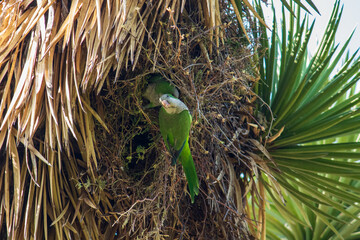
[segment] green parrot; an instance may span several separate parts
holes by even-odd
[[[176,88],[176,87],[172,85],[167,81],[159,74],[154,74],[148,81],[149,84],[144,93],[143,96],[144,97],[150,101],[151,102],[144,107],[147,108],[153,108],[161,105],[159,101],[159,98],[164,94],[170,94],[178,98],[179,96],[179,92]]]
[[[169,94],[163,94],[159,100],[162,106],[159,113],[159,121],[160,131],[166,145],[173,157],[172,161],[172,165],[176,164],[177,158],[181,163],[187,179],[188,185],[190,191],[191,201],[193,204],[195,195],[198,195],[199,191],[199,182],[194,163],[190,150],[188,142],[192,119],[187,106],[183,102]]]

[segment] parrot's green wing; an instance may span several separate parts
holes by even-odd
[[[169,114],[161,107],[159,114],[159,121],[160,131],[162,136],[166,143],[168,148],[172,148],[176,151],[179,151],[189,136],[189,132],[191,127],[191,123],[192,119],[189,111],[183,111],[177,114]]]
[[[143,95],[143,97],[149,100],[150,102],[149,104],[144,107],[147,108],[151,108],[156,107],[161,105],[159,101],[159,98],[164,94],[170,94],[178,98],[179,94],[179,93],[175,86],[172,85],[167,81],[159,74],[154,74],[153,76],[148,79],[148,85]]]
[[[194,202],[194,198],[199,192],[199,183],[195,167],[192,156],[190,150],[188,141],[192,118],[188,110],[185,110],[180,113],[176,114],[168,114],[162,106],[159,113],[159,119],[160,131],[167,147],[171,153],[176,152],[177,156],[173,156],[172,162],[175,163],[178,157],[182,165],[187,179],[192,203]]]
[[[177,160],[179,157],[187,141],[186,139],[183,144],[179,150],[175,150],[175,151],[172,155],[172,159],[171,164],[172,166],[176,165]]]

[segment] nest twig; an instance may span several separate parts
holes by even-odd
[[[247,197],[250,193],[253,204],[261,204],[261,192],[255,183],[260,173],[261,164],[254,154],[265,128],[260,124],[254,111],[256,98],[252,89],[257,80],[255,68],[252,64],[252,49],[238,48],[231,44],[225,44],[211,54],[203,48],[208,44],[205,31],[194,23],[194,19],[189,16],[183,19],[183,24],[174,25],[172,21],[162,24],[159,30],[169,33],[165,40],[155,47],[162,51],[154,51],[154,55],[148,55],[139,61],[148,63],[147,68],[160,73],[180,90],[180,98],[188,105],[193,117],[193,122],[190,139],[190,145],[200,181],[200,194],[193,205],[190,204],[186,181],[181,166],[170,167],[170,159],[159,133],[157,122],[158,109],[144,110],[141,95],[146,86],[146,74],[142,68],[120,77],[115,86],[106,85],[108,90],[104,90],[102,94],[106,123],[113,127],[109,136],[104,132],[95,134],[104,137],[97,140],[105,168],[119,166],[108,176],[108,181],[114,183],[108,188],[117,194],[112,221],[113,226],[119,226],[118,233],[122,236],[152,238],[186,238],[251,239],[255,231],[248,232],[250,224],[252,229],[261,225],[262,219],[256,220],[248,205]]]

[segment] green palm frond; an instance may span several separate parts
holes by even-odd
[[[343,165],[336,164],[338,170],[334,173],[328,174],[315,174],[313,173],[327,172],[327,166],[320,170],[315,168],[311,171],[305,171],[301,174],[291,170],[286,170],[292,178],[296,178],[303,184],[316,188],[322,189],[322,194],[327,198],[327,202],[320,204],[313,203],[313,207],[315,211],[290,195],[285,197],[286,203],[286,207],[292,213],[296,215],[295,220],[287,218],[287,214],[283,210],[283,204],[280,209],[274,204],[267,209],[268,217],[268,239],[280,239],[285,236],[288,239],[358,239],[360,232],[360,222],[357,217],[360,213],[360,208],[357,204],[360,193],[360,183],[358,175],[353,176],[347,175],[346,168],[352,165],[357,172],[360,165],[353,160],[359,159],[359,151],[354,149],[359,149],[359,143],[351,143],[356,141],[357,135],[336,138],[336,148],[331,151],[327,151],[327,157],[333,159],[339,160],[343,157]],[[328,140],[322,143],[317,142],[300,147],[294,151],[286,149],[280,151],[292,154],[301,151],[301,154],[311,154],[326,150],[334,145]],[[300,186],[296,186],[299,191],[307,189]],[[329,215],[327,219],[322,216],[323,212]],[[317,210],[321,214],[316,214]]]
[[[311,8],[317,12],[318,14],[319,12],[319,11],[313,2],[314,1],[309,0],[305,0],[306,3],[311,6]],[[301,0],[294,0],[294,2],[296,2],[299,6],[305,10],[310,13],[310,12],[305,6]],[[292,9],[291,8],[289,4],[286,0],[281,0],[282,4],[291,12]],[[290,0],[289,2],[291,2]]]
[[[270,106],[272,112],[268,111],[266,106],[260,106],[263,113],[267,112],[267,119],[272,123],[269,133],[276,137],[268,139],[267,148],[276,164],[271,164],[273,169],[273,176],[264,177],[264,183],[272,200],[271,208],[275,209],[278,214],[283,216],[282,221],[271,216],[269,222],[276,228],[283,229],[282,233],[289,239],[298,239],[294,233],[283,225],[286,218],[291,223],[301,224],[308,229],[314,227],[312,220],[320,221],[329,232],[342,236],[342,228],[338,226],[344,226],[352,220],[358,219],[358,206],[360,166],[357,161],[360,156],[354,149],[359,149],[360,145],[355,139],[360,131],[360,113],[359,109],[360,93],[355,93],[355,87],[360,77],[360,59],[357,55],[357,51],[346,59],[340,70],[336,71],[337,66],[342,59],[350,41],[352,34],[342,48],[335,44],[335,35],[341,18],[342,10],[340,2],[336,1],[331,17],[324,35],[314,56],[308,58],[307,45],[314,26],[314,21],[308,28],[308,20],[306,16],[302,19],[290,15],[290,21],[286,22],[286,17],[283,10],[283,20],[279,36],[275,17],[273,24],[274,28],[271,38],[267,42],[266,29],[262,26],[263,39],[262,43],[265,54],[260,60],[260,68],[261,80],[257,88],[259,96]],[[273,185],[274,178],[282,188],[282,192],[286,195],[285,202],[279,194],[280,190]],[[320,239],[320,234],[313,232],[315,238],[299,238],[302,239]],[[296,225],[299,232],[304,233],[304,229]],[[272,232],[273,239],[279,239]],[[300,8],[296,9],[300,17]],[[350,227],[345,230],[350,234]],[[321,236],[328,236],[324,232]]]
[[[237,19],[242,30],[242,31],[250,43],[250,40],[246,30],[245,25],[243,21],[243,9],[245,9],[251,12],[255,17],[263,26],[268,27],[265,22],[262,13],[262,11],[258,9],[258,4],[252,4],[247,0],[230,0],[231,3],[234,9]],[[293,1],[281,0],[282,6],[284,7],[294,15],[291,5]],[[314,10],[319,14],[321,13],[319,11],[313,2],[312,0],[305,0],[306,3]],[[304,3],[304,1],[298,0],[294,0],[295,3],[303,9],[310,13],[310,12],[303,3]],[[297,16],[299,16],[298,13]]]

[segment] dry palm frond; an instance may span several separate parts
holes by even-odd
[[[250,77],[231,68],[221,55],[217,55],[218,61],[214,65],[212,47],[221,52],[226,33],[223,28],[220,11],[222,3],[216,0],[190,1],[181,0],[163,1],[132,0],[86,1],[8,1],[0,3],[0,141],[1,153],[0,193],[2,197],[0,214],[1,236],[16,239],[35,237],[49,239],[95,239],[114,238],[116,234],[121,236],[157,239],[182,236],[189,238],[201,228],[203,236],[217,232],[216,227],[222,226],[220,237],[239,237],[248,231],[242,217],[246,203],[243,196],[248,190],[236,174],[240,168],[248,174],[257,168],[256,163],[247,152],[254,146],[242,150],[239,146],[249,144],[248,138],[255,138],[259,136],[256,122],[252,117]],[[197,119],[204,122],[195,127],[193,145],[205,151],[194,158],[216,159],[208,168],[199,167],[213,183],[204,194],[208,196],[200,206],[206,208],[200,211],[177,198],[181,193],[180,188],[176,186],[178,170],[172,172],[168,180],[168,172],[158,170],[169,166],[156,160],[153,171],[137,179],[144,187],[136,185],[133,176],[136,172],[126,171],[126,153],[130,159],[135,151],[140,156],[144,152],[159,160],[158,150],[133,149],[131,138],[142,136],[150,118],[141,109],[138,97],[143,86],[138,77],[132,81],[121,81],[112,86],[113,79],[118,80],[120,76],[134,76],[145,69],[157,70],[172,77],[192,106]],[[183,219],[194,220],[189,208],[197,213],[205,210],[201,224],[197,223],[193,228],[181,231],[186,224]],[[113,106],[114,115],[101,109],[98,93],[108,97],[108,106]],[[108,132],[120,135],[119,142],[106,142]],[[209,225],[212,231],[204,232],[210,212],[215,212],[214,220]],[[203,139],[212,131],[212,141],[203,143],[194,139]],[[220,95],[219,101],[214,103],[206,102],[214,95]],[[244,114],[242,118],[231,119],[231,115]],[[111,100],[120,87],[120,97]],[[188,26],[179,24],[185,16]],[[116,118],[122,121],[116,129]],[[226,113],[222,116],[213,114],[217,112]],[[210,158],[209,153],[220,152]],[[257,194],[254,186],[250,194]],[[106,155],[119,158],[106,159]],[[108,94],[103,94],[105,84]],[[186,78],[196,82],[184,82]],[[232,220],[226,225],[227,217]],[[192,64],[190,58],[197,59]],[[244,57],[239,55],[234,60]],[[150,123],[153,130],[157,128]],[[230,122],[222,121],[229,118]]]

